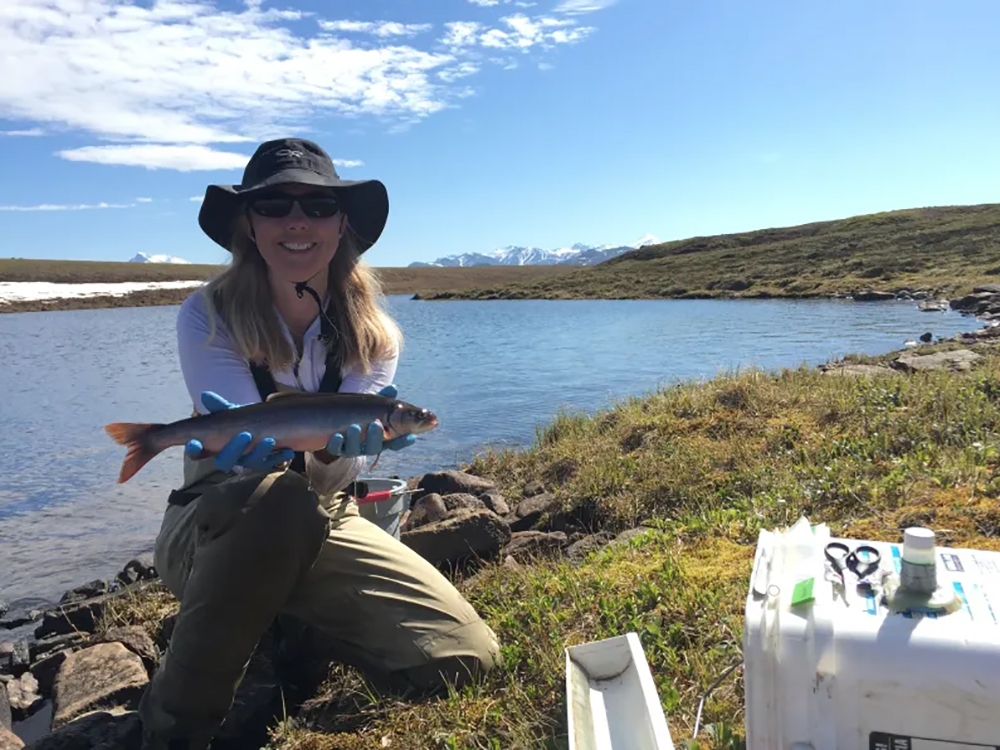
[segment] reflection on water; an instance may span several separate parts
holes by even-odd
[[[461,462],[482,444],[523,445],[532,441],[536,427],[561,408],[593,411],[617,397],[649,391],[661,383],[712,376],[723,370],[754,365],[768,368],[814,364],[852,352],[873,354],[896,348],[927,330],[940,337],[980,327],[976,321],[950,313],[922,313],[911,303],[860,304],[841,301],[783,300],[417,302],[396,296],[390,301],[407,338],[396,381],[402,398],[435,410],[442,425],[406,451],[383,454],[376,473],[405,476]],[[174,325],[177,307],[0,314],[0,383],[5,440],[0,442],[0,598],[10,600],[33,595],[57,598],[64,590],[89,579],[113,575],[133,554],[151,549],[168,492],[179,477],[181,448],[174,448],[157,457],[124,486],[115,483],[124,451],[103,434],[103,424],[114,421],[170,421],[188,416],[190,405],[176,359]]]

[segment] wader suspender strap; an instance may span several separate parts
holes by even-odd
[[[338,391],[342,382],[340,361],[335,353],[328,351],[325,371],[318,390],[324,393],[334,393]],[[253,362],[249,362],[250,370],[262,401],[277,390],[273,377],[265,365]],[[328,341],[336,335],[334,329],[327,323],[327,316],[323,315],[321,319],[321,336]],[[297,451],[289,468],[300,473],[305,472],[304,454]]]

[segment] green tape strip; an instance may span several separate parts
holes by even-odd
[[[813,600],[814,596],[813,592],[814,586],[814,578],[810,577],[797,583],[793,589],[791,605],[796,606]]]

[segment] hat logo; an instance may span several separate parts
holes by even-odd
[[[275,152],[275,155],[280,157],[285,156],[296,158],[300,158],[304,156],[304,153],[301,151],[288,149],[282,149]]]

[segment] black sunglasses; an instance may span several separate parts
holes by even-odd
[[[328,218],[337,214],[340,209],[339,203],[335,195],[307,196],[270,195],[256,198],[250,202],[249,208],[261,217],[280,218],[289,215],[294,204],[298,203],[304,213],[311,218]]]

